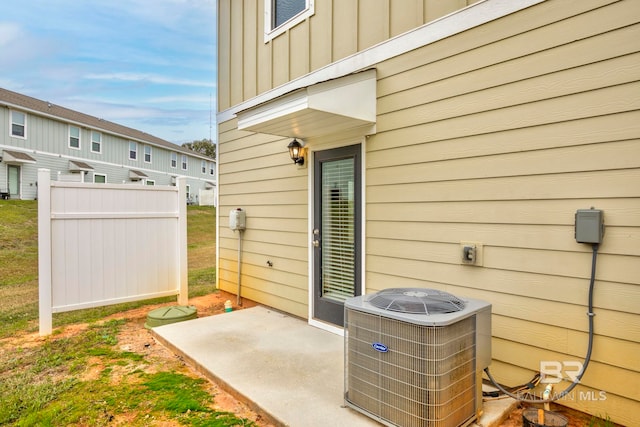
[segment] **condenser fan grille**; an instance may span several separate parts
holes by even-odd
[[[378,292],[369,298],[367,302],[379,309],[396,312],[411,314],[442,314],[458,312],[464,309],[465,305],[464,301],[449,293],[433,289],[411,288],[392,288]]]

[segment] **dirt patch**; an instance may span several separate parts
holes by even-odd
[[[118,336],[118,344],[121,350],[144,355],[146,363],[144,369],[145,373],[153,373],[169,369],[175,372],[179,372],[194,377],[205,378],[180,358],[155,340],[151,334],[144,326],[147,314],[157,308],[174,305],[176,303],[168,303],[148,306],[109,316],[107,319],[124,319],[128,320],[122,327]],[[214,409],[233,413],[238,417],[250,419],[262,427],[269,427],[273,425],[263,422],[258,414],[253,411],[246,405],[207,379],[209,392],[214,398]],[[215,293],[190,299],[189,305],[195,306],[199,317],[223,314],[225,310],[225,301],[230,300],[233,306],[233,310],[244,309],[257,305],[252,301],[243,299],[242,307],[236,306],[236,296],[220,291]],[[114,369],[111,381],[117,383],[118,379],[113,377],[123,378],[127,375],[119,375]],[[153,422],[154,425],[174,425]]]
[[[217,384],[204,377],[178,356],[156,341],[144,324],[149,312],[160,307],[175,305],[175,302],[146,306],[108,316],[103,320],[124,320],[117,337],[119,350],[136,354],[142,356],[144,361],[123,366],[105,366],[103,357],[89,357],[86,367],[79,379],[83,381],[94,380],[108,371],[110,385],[117,386],[126,381],[133,381],[140,376],[130,375],[132,371],[141,371],[147,374],[168,371],[206,380],[206,389],[214,398],[213,406],[215,410],[233,413],[238,417],[252,420],[258,427],[273,427],[245,404],[220,388]],[[40,337],[38,333],[20,335],[0,340],[1,349],[19,348],[26,349],[41,345],[48,340],[73,337],[89,329],[89,324],[74,324],[55,329],[52,337]],[[256,303],[244,299],[242,307],[236,306],[236,297],[221,291],[215,293],[190,299],[189,304],[196,307],[198,317],[217,315],[224,315],[225,301],[230,300],[235,310],[253,307]],[[109,425],[126,425],[139,414],[135,410],[127,413],[118,414]],[[173,420],[149,419],[149,425],[160,426],[176,426],[181,425]]]
[[[567,418],[568,422],[567,427],[577,427],[592,426],[597,427],[601,426],[614,427],[623,427],[609,421],[606,422],[597,419],[592,416],[555,403],[550,403],[550,410]],[[523,426],[523,421],[522,414],[525,409],[532,408],[542,408],[542,405],[521,404],[513,410],[506,419],[502,422],[501,427],[519,427]]]

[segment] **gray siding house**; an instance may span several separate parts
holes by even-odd
[[[214,159],[204,156],[143,132],[14,92],[0,88],[0,193],[3,198],[20,199],[37,199],[37,168],[50,168],[53,180],[61,180],[117,184],[175,185],[176,177],[187,177],[187,202],[212,205],[216,198],[216,163]]]

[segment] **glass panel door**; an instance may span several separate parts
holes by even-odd
[[[346,299],[359,293],[360,285],[360,256],[359,252],[360,220],[360,146],[357,145],[315,153],[315,164],[314,249],[314,317],[341,326],[343,325],[343,304]]]
[[[13,165],[8,165],[8,187],[10,195],[10,198],[14,199],[15,198],[19,198],[20,194],[20,167]]]

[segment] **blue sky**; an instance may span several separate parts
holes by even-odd
[[[0,16],[0,86],[7,89],[140,130],[178,144],[215,136],[215,121],[216,91],[215,0],[3,0]]]

